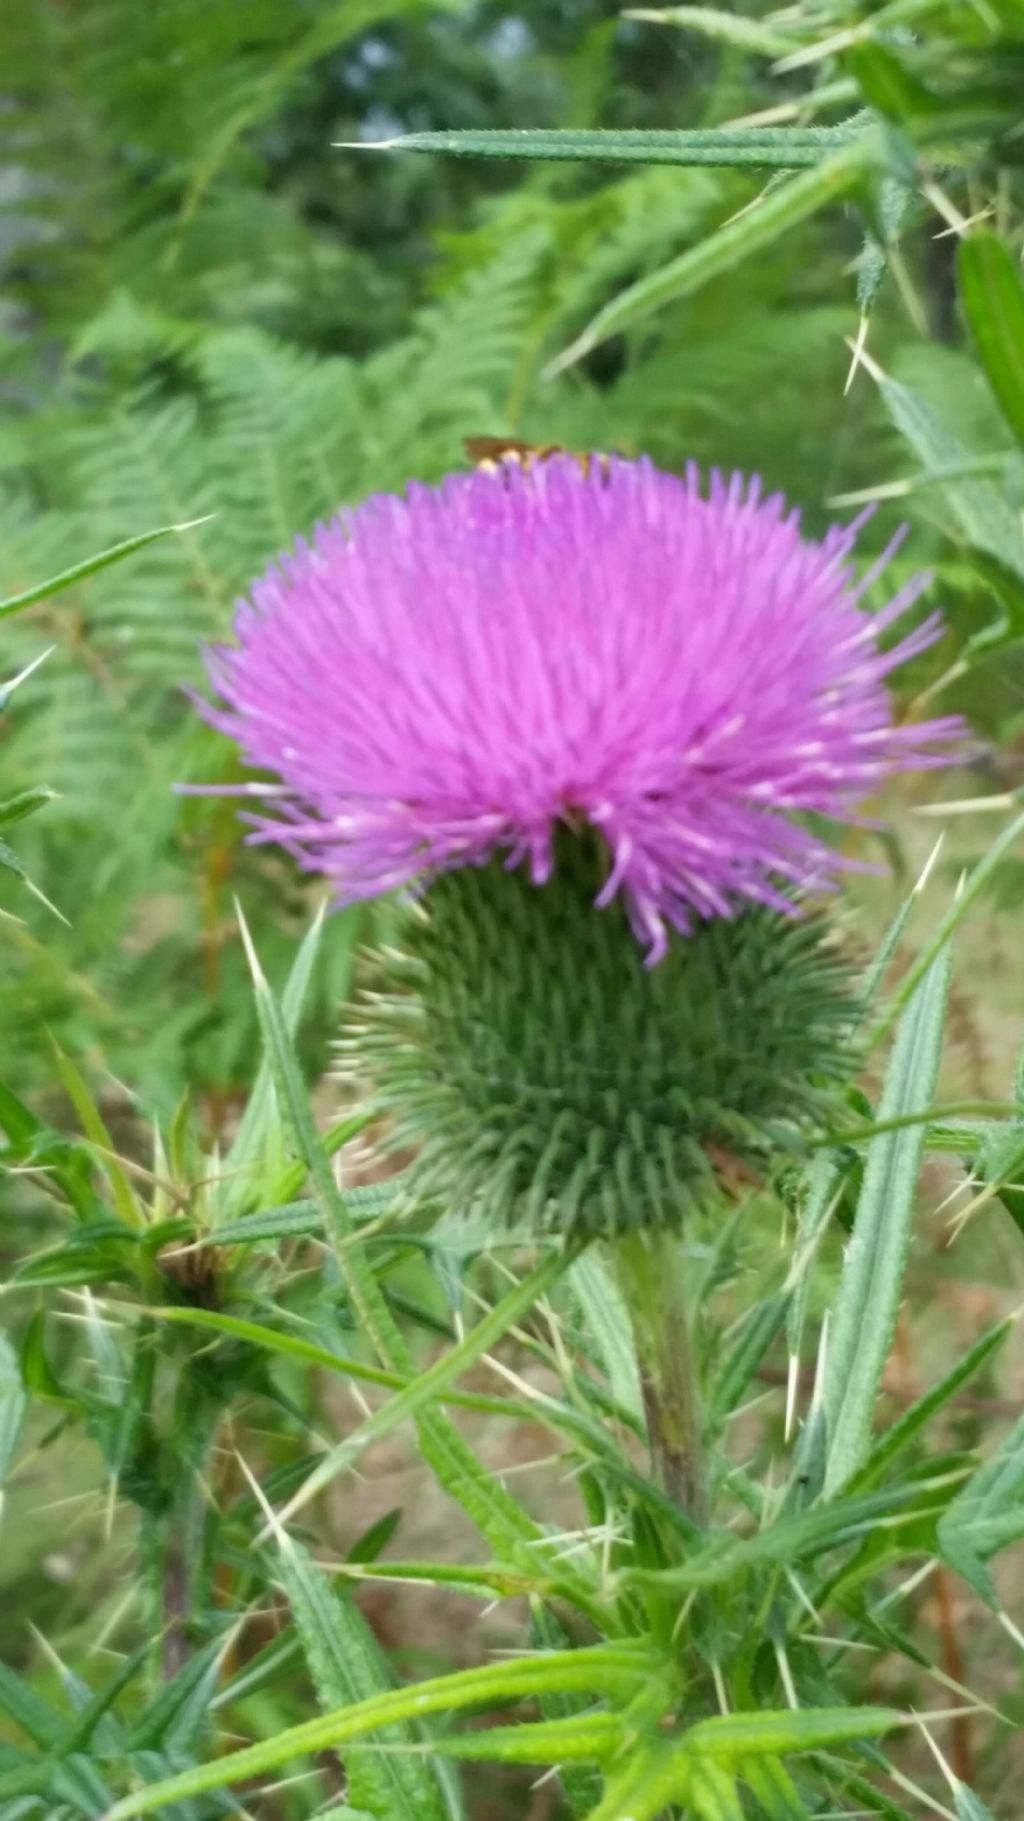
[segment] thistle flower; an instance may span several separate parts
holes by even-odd
[[[687,932],[702,918],[731,915],[746,901],[791,910],[792,894],[832,884],[841,861],[793,812],[843,819],[892,770],[931,762],[930,746],[956,730],[952,721],[894,728],[885,677],[940,634],[934,615],[885,654],[878,639],[917,599],[925,578],[912,580],[880,614],[862,614],[861,595],[848,564],[858,525],[808,541],[778,495],[762,501],[758,482],[712,475],[706,498],[694,468],[682,480],[643,461],[612,460],[585,473],[572,457],[555,457],[531,469],[453,476],[436,489],[412,485],[405,499],[382,495],[320,527],[258,581],[236,619],[237,644],[209,654],[210,677],[225,706],[209,718],[238,742],[250,764],[278,775],[287,790],[274,815],[257,822],[253,839],[280,841],[307,867],[331,877],[340,903],[373,896],[499,855],[541,886],[551,875],[555,829],[586,825],[600,833],[607,861],[596,904],[622,896],[633,929],[655,962],[665,954],[668,925]]]
[[[339,902],[427,886],[391,996],[376,994],[365,1027],[349,1039],[372,1068],[398,1143],[419,1143],[419,1182],[508,1218],[524,1214],[575,1235],[672,1224],[713,1186],[708,1146],[757,1162],[824,1116],[831,1086],[847,1069],[841,1038],[852,1008],[849,977],[817,916],[798,913],[801,899],[834,884],[843,862],[806,818],[842,821],[890,771],[934,763],[958,722],[895,727],[885,683],[889,672],[940,635],[934,615],[885,652],[879,641],[920,595],[918,578],[871,617],[860,604],[881,563],[858,584],[849,563],[858,525],[809,541],[779,496],[762,499],[757,481],[662,474],[646,460],[588,464],[557,456],[527,469],[462,475],[342,514],[270,569],[238,611],[235,643],[208,656],[219,705],[206,714],[282,786],[251,838],[281,842],[307,867],[330,876]]]

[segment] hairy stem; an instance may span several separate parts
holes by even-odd
[[[699,1394],[691,1348],[687,1303],[677,1240],[670,1234],[642,1232],[619,1239],[614,1246],[619,1279],[630,1316],[639,1370],[653,1471],[661,1488],[696,1524],[704,1525],[707,1517]]]

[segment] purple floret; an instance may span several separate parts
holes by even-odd
[[[843,862],[801,819],[803,811],[851,821],[857,804],[892,771],[944,762],[934,749],[963,732],[957,719],[895,727],[886,676],[941,635],[934,614],[884,653],[879,638],[917,599],[929,578],[915,577],[880,613],[864,613],[860,598],[883,564],[858,584],[849,561],[860,522],[811,542],[779,495],[762,500],[757,478],[663,474],[646,459],[589,464],[558,455],[528,468],[455,475],[436,488],[413,484],[405,497],[379,495],[333,519],[268,570],[236,612],[235,644],[210,651],[207,666],[220,702],[207,717],[238,743],[248,763],[281,779],[251,837],[283,843],[307,868],[329,875],[340,903],[375,895],[501,854],[542,886],[553,865],[553,835],[559,824],[598,829],[608,849],[608,872],[598,906],[621,894],[636,934],[657,961],[668,932],[756,901],[791,910],[794,893],[827,888]]]

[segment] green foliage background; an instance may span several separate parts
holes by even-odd
[[[184,690],[202,685],[201,645],[228,632],[234,599],[272,555],[340,503],[461,465],[464,437],[481,432],[758,470],[819,525],[850,496],[880,495],[865,551],[879,551],[902,518],[913,532],[886,580],[930,564],[950,627],[946,642],[904,682],[908,702],[959,664],[958,690],[940,705],[966,709],[976,734],[966,792],[1018,789],[1024,700],[1024,434],[965,325],[955,235],[918,194],[876,294],[886,222],[840,202],[658,311],[640,312],[557,373],[550,365],[612,301],[770,193],[778,175],[761,169],[496,161],[333,146],[456,128],[710,128],[782,107],[786,120],[834,122],[867,103],[894,133],[915,123],[913,82],[935,82],[996,116],[1021,69],[1021,10],[1011,3],[919,8],[920,28],[891,6],[871,47],[781,72],[740,27],[767,17],[755,4],[682,24],[625,15],[603,0],[439,5],[435,0],[37,1],[0,12],[0,599],[153,526],[188,526],[1,625],[6,676],[54,648],[1,711],[3,796],[46,785],[58,796],[17,833],[17,858],[63,924],[15,871],[0,871],[0,1002],[4,1074],[24,1105],[0,1111],[17,1171],[57,1158],[60,1192],[90,1229],[74,1262],[44,1267],[27,1288],[117,1283],[153,1303],[152,1266],[108,1231],[82,1182],[122,1149],[130,1164],[103,1187],[128,1222],[222,1224],[283,1204],[279,1240],[313,1232],[286,1120],[233,1153],[244,1185],[210,1190],[252,1089],[262,1028],[232,900],[240,898],[270,981],[284,981],[321,895],[272,852],[247,849],[232,800],[176,795],[174,785],[237,779],[232,753],[199,722]],[[322,1411],[292,1360],[278,1381],[237,1335],[209,1376],[190,1332],[171,1326],[159,1420],[132,1363],[112,1360],[94,1323],[86,1394],[72,1419],[70,1330],[30,1325],[21,1369],[57,1430],[77,1420],[141,1515],[142,1550],[157,1581],[176,1570],[165,1537],[218,1573],[200,1502],[176,1504],[175,1451],[201,1479],[211,1432],[237,1396],[270,1401],[280,1489]],[[325,1707],[374,1693],[377,1661],[346,1600],[322,1610],[298,1554],[280,1570],[303,1634],[309,1681],[287,1632],[276,1662],[233,1691],[230,1715],[256,1737],[307,1714],[314,1684]],[[368,1309],[336,1269],[315,1285],[259,1249],[219,1305],[347,1356]],[[41,1569],[22,1526],[0,1577],[15,1615],[31,1617],[82,1668],[94,1605],[108,1621],[117,1604],[109,1558],[100,1554],[69,1594]],[[359,937],[380,928],[381,912],[337,918],[303,986],[298,1055],[309,1079],[321,1078]],[[928,178],[962,213],[986,210],[1014,256],[1021,245],[1016,151],[935,156]],[[468,1273],[475,1245],[448,1236],[427,1288],[406,1257],[372,1255],[417,1346],[451,1331],[445,1272]],[[56,1219],[12,1176],[0,1236],[0,1269],[55,1238]],[[181,1731],[152,1776],[191,1761],[223,1640],[198,1640]],[[795,10],[797,45],[860,25],[880,11],[808,2]],[[257,1505],[235,1498],[227,1547],[239,1609],[259,1592],[243,1564]],[[383,1794],[366,1753],[361,1807],[390,1815],[425,1812],[422,1784]],[[1010,1180],[1019,1151],[957,1134],[984,1176]],[[870,295],[869,357],[845,393],[861,303]],[[956,864],[985,850],[989,829],[960,825]],[[1013,907],[1022,876],[1011,858],[988,880]],[[258,1813],[298,1821],[315,1807],[286,1794]],[[574,1338],[594,1313],[577,1292],[560,1311]],[[727,1256],[708,1271],[727,1287],[751,1259]],[[764,1814],[798,1814],[780,1786],[763,1796]],[[889,852],[898,868],[918,858],[912,833]],[[342,1669],[324,1641],[353,1626]],[[910,59],[893,103],[889,53]],[[376,1351],[400,1386],[410,1359]],[[110,1371],[122,1393],[99,1395],[90,1375]],[[220,1796],[167,1814],[221,1813]],[[606,1330],[603,1371],[624,1371]],[[1006,1789],[1010,1774],[997,1758],[987,1789]],[[124,1751],[149,1749],[139,1716]],[[7,1367],[0,1352],[0,1456]],[[1001,1239],[981,1269],[1002,1270]],[[67,1812],[90,1812],[79,1785]]]

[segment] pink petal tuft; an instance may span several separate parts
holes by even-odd
[[[527,470],[452,476],[436,489],[413,484],[405,497],[378,496],[332,520],[267,571],[237,612],[235,644],[210,651],[207,668],[221,704],[204,711],[256,767],[281,778],[251,838],[281,842],[307,867],[330,875],[341,902],[369,896],[502,853],[541,886],[552,866],[552,833],[559,822],[592,824],[608,843],[609,873],[599,904],[623,893],[632,926],[654,960],[664,951],[667,927],[732,913],[746,900],[791,907],[792,891],[827,887],[842,863],[798,818],[807,811],[842,819],[892,771],[938,762],[933,750],[963,733],[958,720],[894,727],[885,677],[941,634],[934,616],[884,654],[878,635],[919,598],[926,576],[903,588],[887,610],[866,616],[849,558],[858,527],[836,528],[820,543],[807,540],[779,495],[762,500],[759,482],[712,475],[705,496],[694,468],[682,479],[639,459],[583,468],[571,457],[554,457]]]

